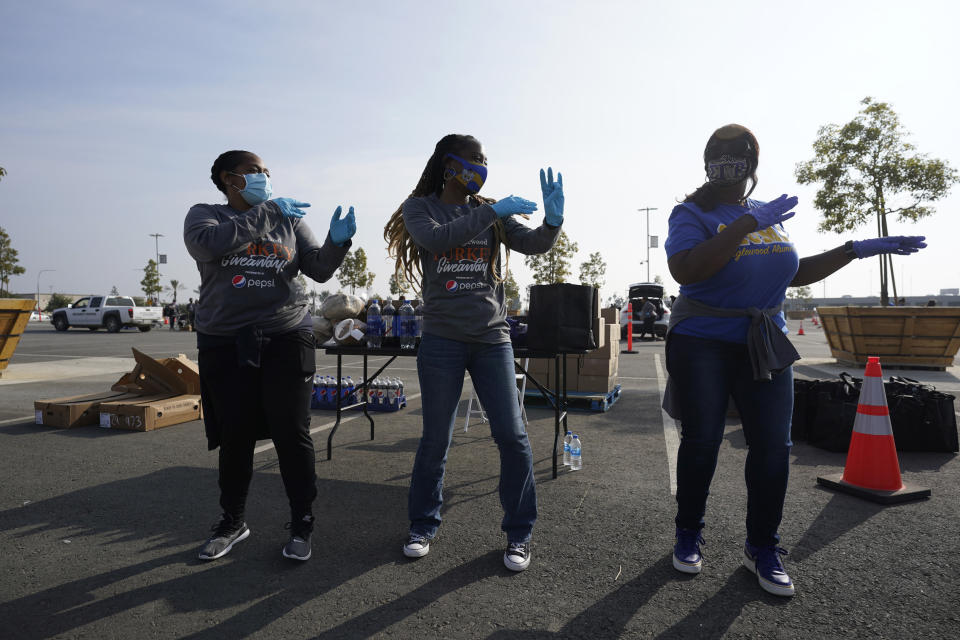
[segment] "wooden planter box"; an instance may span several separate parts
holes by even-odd
[[[6,369],[22,334],[29,320],[31,312],[35,306],[35,301],[31,299],[2,298],[0,302],[0,372]]]
[[[960,344],[960,307],[869,307],[847,306],[817,308],[833,356],[840,362],[865,366],[868,356],[879,356],[882,365],[899,366],[911,366],[943,370],[952,365]]]

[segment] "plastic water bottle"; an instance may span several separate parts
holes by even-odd
[[[385,394],[384,383],[382,379],[378,379],[376,382],[376,405],[382,406],[385,400]]]
[[[563,440],[563,463],[566,467],[571,465],[571,452],[572,432],[568,430]]]
[[[416,346],[416,319],[413,307],[409,300],[405,300],[400,308],[398,313],[400,331],[399,329],[400,345],[402,349],[414,349]]]
[[[347,404],[352,404],[356,402],[355,391],[355,385],[353,381],[351,376],[347,376],[345,384],[343,391],[344,403]]]
[[[368,383],[367,394],[367,402],[371,405],[375,404],[377,392],[376,387],[379,380],[373,380]]]
[[[416,329],[416,344],[420,345],[419,344],[422,338],[423,328],[423,300],[418,301],[418,305],[415,309]]]
[[[570,446],[570,470],[578,470],[582,469],[582,444],[577,434],[574,434]]]
[[[403,382],[400,378],[396,378],[398,389],[397,394],[398,392],[398,397],[402,400],[404,397],[404,389]]]
[[[393,347],[396,343],[395,323],[396,319],[396,311],[393,306],[391,300],[386,300],[382,309],[382,324],[383,328],[382,339],[382,345],[385,347]]]
[[[374,300],[367,310],[367,317],[366,340],[368,348],[380,348],[382,341],[382,325],[381,308],[378,300]]]

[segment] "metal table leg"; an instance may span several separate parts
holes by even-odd
[[[332,441],[341,421],[341,394],[342,358],[342,354],[337,354],[337,387],[336,410],[336,421],[328,436],[327,443],[327,460],[332,460]]]

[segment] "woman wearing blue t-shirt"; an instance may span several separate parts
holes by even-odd
[[[744,565],[756,574],[761,588],[776,595],[793,596],[794,585],[782,566],[778,532],[788,479],[793,392],[792,363],[800,357],[787,338],[781,306],[787,287],[813,284],[854,260],[891,252],[904,256],[925,247],[922,237],[887,237],[848,243],[816,256],[800,259],[782,223],[791,217],[798,198],[784,195],[768,203],[748,199],[757,183],[758,143],[752,132],[735,123],[716,130],[708,141],[703,155],[708,181],[672,210],[666,247],[670,272],[681,287],[671,315],[666,357],[670,379],[664,407],[682,423],[677,465],[676,543],[673,554],[673,567],[685,573],[699,573],[702,566],[701,546],[706,501],[723,436],[728,399],[732,396],[740,414],[748,450],[745,472],[747,491],[747,537],[744,549]]]

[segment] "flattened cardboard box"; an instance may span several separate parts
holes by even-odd
[[[99,426],[106,428],[139,431],[147,431],[200,419],[202,415],[200,395],[178,395],[176,396],[154,396],[114,402],[104,402],[100,404]]]
[[[71,428],[98,424],[100,404],[105,401],[115,401],[136,398],[138,394],[113,391],[105,391],[91,394],[35,401],[35,424],[40,425],[67,428]]]
[[[69,428],[100,424],[100,403],[143,400],[147,396],[168,398],[180,395],[196,395],[200,393],[198,366],[183,354],[170,358],[155,359],[133,348],[134,359],[137,363],[134,369],[123,376],[107,391],[91,394],[35,401],[35,422],[42,425]]]
[[[620,319],[620,310],[616,307],[609,307],[601,309],[601,316],[608,325],[615,324],[619,327]]]

